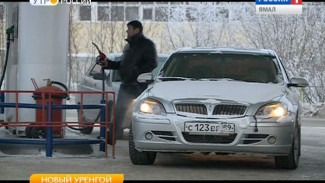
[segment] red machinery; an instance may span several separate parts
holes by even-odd
[[[55,81],[51,81],[50,79],[47,79],[47,86],[39,88],[37,86],[35,82],[36,81],[32,79],[34,85],[36,90],[34,92],[32,97],[36,100],[36,104],[40,104],[41,106],[45,101],[45,105],[49,100],[49,98],[51,94],[51,101],[55,105],[60,105],[62,104],[62,100],[65,99],[69,100],[69,96],[68,94],[63,92],[61,93],[52,93],[50,94],[50,92],[57,91],[64,91],[60,88],[52,85],[54,84],[59,85],[65,89],[67,91],[68,91],[67,87],[63,84],[59,82]],[[32,138],[45,138],[46,134],[46,131],[44,127],[37,127],[37,125],[43,125],[44,121],[47,121],[46,117],[46,113],[47,112],[42,109],[36,109],[36,122],[27,127],[26,128],[25,132],[27,137]],[[53,117],[53,123],[57,124],[58,122],[62,122],[62,110],[58,109],[54,110],[53,109],[53,114],[51,114]],[[63,131],[62,126],[58,126],[56,125],[53,129],[53,134],[54,136],[63,137]],[[44,102],[43,99],[42,93],[46,94],[45,95],[45,100]]]

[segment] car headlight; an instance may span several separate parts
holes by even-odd
[[[282,103],[271,103],[273,104],[269,104],[265,105],[258,109],[258,110],[255,115],[258,118],[277,118],[288,115],[287,114],[288,110],[286,105]]]
[[[151,99],[147,99],[145,100],[140,103],[140,107],[139,111],[143,113],[149,114],[160,115],[164,115],[165,117],[166,113],[166,112],[162,104],[157,101]]]

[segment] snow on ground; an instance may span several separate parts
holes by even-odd
[[[53,152],[52,157],[104,157],[106,152],[99,152],[99,144],[94,144],[92,145],[86,144],[84,145],[62,145],[53,147]],[[40,156],[42,157],[46,157],[46,146],[42,145],[18,144],[20,145],[12,144],[6,144],[0,143],[0,156],[14,156],[18,155],[31,157],[30,156],[36,157]],[[99,136],[99,132],[100,128],[99,127],[95,127],[92,134],[88,135],[83,134],[78,131],[68,128],[64,128],[64,139],[88,139],[95,140]],[[17,139],[29,139],[23,136],[19,136],[15,135],[4,127],[0,127],[0,138]],[[66,122],[77,122],[77,110],[66,110]],[[73,103],[74,97],[71,102],[70,100],[69,103]]]
[[[85,144],[83,145],[67,145],[53,146],[53,150],[52,157],[105,157],[105,152],[99,151],[99,144]],[[20,155],[18,156],[35,157],[46,157],[46,146],[44,145],[18,144],[20,145],[14,144],[4,144],[0,143],[0,156],[15,156]],[[65,133],[64,139],[77,139],[75,140],[84,139],[97,139],[97,136],[99,136],[99,128],[95,128],[91,135],[84,135],[77,131],[66,128]],[[7,130],[3,126],[0,129],[0,138],[17,139],[21,139],[32,140],[25,137],[20,137],[13,134]],[[111,154],[110,150],[108,150],[108,153]]]

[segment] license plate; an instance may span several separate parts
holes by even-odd
[[[236,132],[235,131],[235,125],[231,123],[209,123],[205,122],[201,123],[193,122],[186,122],[184,126],[184,130],[185,132],[202,133],[229,133],[227,134]]]

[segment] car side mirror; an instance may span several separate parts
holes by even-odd
[[[289,87],[293,86],[294,87],[305,87],[309,86],[308,82],[303,78],[297,77],[293,77],[290,79],[290,83],[288,85]]]
[[[144,74],[140,74],[137,79],[138,82],[141,83],[145,83],[149,84],[153,82],[154,81],[153,78],[153,74],[151,73],[142,73]]]

